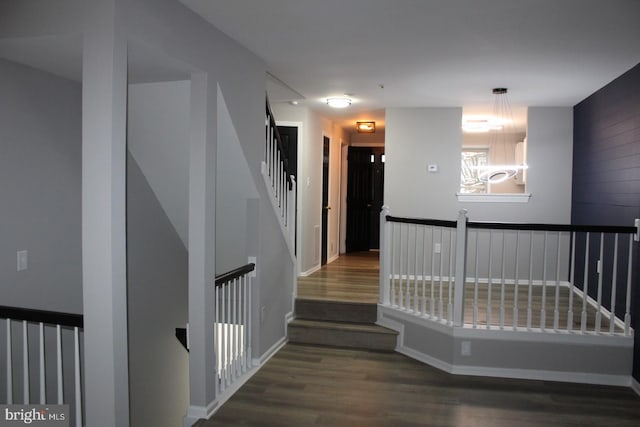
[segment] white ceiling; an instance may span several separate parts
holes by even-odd
[[[493,101],[491,91],[493,87],[509,87],[509,98],[517,114],[527,106],[572,106],[640,62],[640,0],[271,0],[267,1],[245,0],[223,1],[197,0],[180,0],[185,4],[263,59],[270,74],[289,88],[290,98],[303,98],[303,103],[351,128],[356,118],[375,118],[383,121],[385,107],[464,106],[466,112],[486,111]],[[346,93],[354,100],[352,107],[344,110],[331,110],[323,104],[328,96],[340,96]]]

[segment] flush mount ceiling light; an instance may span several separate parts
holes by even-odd
[[[325,101],[330,107],[335,108],[345,108],[351,105],[351,99],[347,98],[329,98]]]
[[[375,133],[375,121],[360,121],[356,122],[356,128],[358,133]]]

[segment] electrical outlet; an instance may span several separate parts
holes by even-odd
[[[461,355],[464,356],[471,356],[471,342],[469,341],[462,341],[461,344]]]
[[[441,243],[435,243],[434,246],[434,253],[441,253]]]
[[[262,306],[261,308],[260,315],[260,323],[262,324],[264,322],[266,311],[266,306]]]

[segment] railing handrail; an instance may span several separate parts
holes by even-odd
[[[470,222],[466,223],[468,228],[481,229],[517,230],[526,231],[543,231],[566,232],[582,232],[605,233],[636,234],[638,230],[633,226],[614,226],[592,225],[551,224],[533,223],[513,223],[491,222]]]
[[[83,315],[70,313],[35,309],[25,308],[20,307],[0,306],[0,318],[40,323],[73,327],[83,328]]]
[[[511,230],[532,231],[580,232],[607,233],[634,234],[638,234],[638,228],[634,226],[590,225],[555,224],[533,223],[491,222],[493,221],[479,222],[467,221],[467,228],[482,229]],[[399,217],[387,215],[385,219],[389,222],[403,223],[421,225],[428,225],[452,228],[456,228],[457,221],[423,218]]]
[[[215,279],[215,286],[220,286],[227,282],[240,277],[255,270],[255,263],[248,263],[248,264],[241,266],[227,272],[217,275]]]
[[[270,127],[273,129],[276,142],[277,148],[280,154],[280,160],[282,164],[285,175],[285,178],[288,183],[290,190],[292,186],[291,175],[289,170],[288,159],[283,147],[282,142],[269,102],[268,97],[266,97],[266,112],[270,122]]]
[[[425,225],[439,226],[441,227],[456,228],[457,224],[457,221],[442,220],[434,219],[418,218],[398,217],[387,215],[385,219],[389,222],[404,223],[410,224]]]

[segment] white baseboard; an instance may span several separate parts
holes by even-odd
[[[528,380],[553,381],[616,386],[629,386],[629,376],[625,375],[612,375],[577,372],[519,369],[514,369],[494,368],[478,366],[453,365],[408,347],[404,346],[397,349],[398,352],[419,361],[446,372],[456,375],[465,375],[487,377],[512,378]],[[636,392],[640,395],[640,387]]]
[[[632,377],[631,379],[631,383],[630,385],[633,391],[639,396],[640,396],[640,384],[636,379]]]
[[[308,276],[321,269],[321,265],[319,264],[304,272],[301,272],[299,276],[304,277]]]
[[[190,405],[187,410],[187,413],[183,419],[184,427],[190,427],[194,424],[200,419],[209,419],[221,405],[218,400],[211,401],[206,407],[202,406],[198,406]]]
[[[339,258],[339,254],[336,254],[334,255],[327,260],[327,264],[329,264],[338,259]]]
[[[271,358],[283,347],[288,343],[288,337],[284,336],[270,347],[267,351],[261,355],[258,361],[259,366],[261,366],[265,363]]]

